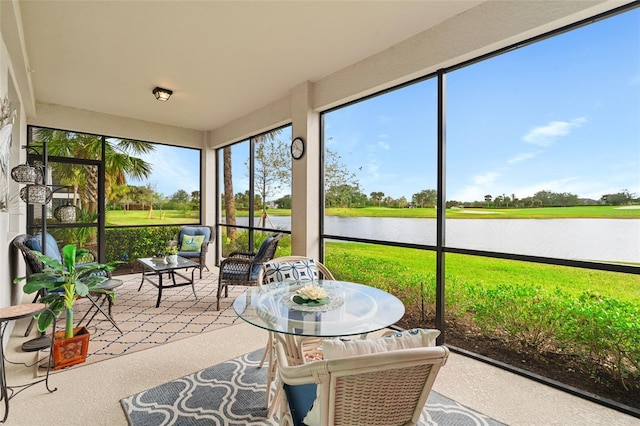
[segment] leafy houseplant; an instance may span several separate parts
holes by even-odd
[[[75,245],[65,245],[61,251],[64,264],[41,253],[36,252],[37,257],[45,266],[43,272],[33,274],[29,277],[20,277],[15,279],[14,284],[26,279],[23,291],[28,294],[44,290],[44,296],[40,297],[40,302],[45,303],[51,311],[45,311],[38,315],[37,320],[38,329],[42,332],[46,331],[53,322],[54,316],[57,318],[64,308],[66,312],[65,332],[63,336],[67,339],[74,336],[73,320],[73,310],[77,298],[86,296],[91,292],[107,293],[113,300],[114,295],[112,291],[104,290],[96,287],[107,279],[104,272],[112,272],[115,268],[110,264],[89,263],[76,266],[77,261],[90,252],[84,249],[77,250]]]
[[[165,254],[167,257],[167,261],[170,263],[177,263],[178,246],[174,244],[169,244],[165,249]]]

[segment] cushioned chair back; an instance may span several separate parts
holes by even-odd
[[[442,346],[394,350],[370,354],[353,356],[292,366],[288,364],[286,352],[281,342],[278,342],[276,358],[280,369],[281,382],[285,385],[286,398],[281,399],[282,410],[285,414],[285,420],[298,425],[307,414],[314,419],[310,424],[329,425],[335,426],[360,424],[399,425],[417,424],[426,400],[441,366],[445,364],[449,353],[447,348]],[[293,399],[305,405],[295,407],[289,398],[303,391],[306,395],[297,395]],[[317,404],[314,417],[311,412],[307,413],[312,404]]]
[[[254,258],[254,262],[258,263],[262,263],[272,259],[275,255],[277,248],[278,243],[283,236],[283,234],[279,233],[264,240]]]
[[[178,241],[181,244],[183,236],[187,236],[204,235],[204,242],[210,241],[212,231],[210,227],[205,226],[199,227],[186,226],[180,229]]]
[[[61,254],[57,243],[54,237],[50,234],[46,232],[45,243],[46,243],[44,252],[43,250],[42,234],[38,234],[32,237],[26,241],[26,246],[31,249],[45,254],[50,257],[59,261],[63,261],[62,260]]]
[[[260,275],[258,278],[259,282],[266,284],[274,282],[301,281],[312,281],[318,279],[335,280],[333,275],[326,266],[312,258],[301,256],[284,256],[274,258],[264,264]]]

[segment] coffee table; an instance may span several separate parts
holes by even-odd
[[[159,307],[163,289],[191,285],[196,300],[198,299],[195,291],[194,282],[194,270],[199,267],[199,264],[179,256],[176,263],[169,263],[165,260],[154,260],[157,258],[140,258],[136,261],[141,264],[143,268],[141,283],[138,290],[139,291],[146,280],[158,289],[158,294],[156,307]],[[178,272],[179,269],[191,270],[191,278]],[[163,283],[163,276],[167,275],[166,279],[171,279],[172,284],[167,285]],[[176,282],[176,276],[182,278],[185,282]],[[156,278],[156,281],[151,278]]]

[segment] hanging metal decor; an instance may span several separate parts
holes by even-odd
[[[75,222],[77,217],[77,210],[75,206],[71,204],[67,204],[58,207],[55,209],[53,214],[55,218],[64,223],[68,223]]]
[[[25,203],[30,204],[47,204],[51,201],[52,195],[52,190],[48,186],[40,184],[34,184],[30,185],[27,185],[20,190],[20,197]]]
[[[39,167],[31,165],[27,163],[28,164],[21,164],[15,167],[11,171],[11,176],[14,181],[20,183],[35,183],[39,181],[41,177],[41,172]]]

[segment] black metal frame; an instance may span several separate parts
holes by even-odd
[[[324,142],[324,116],[328,113],[365,100],[432,78],[438,78],[438,100],[437,159],[438,169],[437,184],[438,198],[437,203],[438,211],[437,215],[436,246],[382,241],[325,234],[323,219],[320,225],[321,251],[321,260],[324,259],[324,242],[329,239],[425,250],[436,252],[436,327],[443,332],[438,338],[438,344],[446,344],[446,329],[444,320],[445,304],[445,261],[446,253],[453,253],[572,267],[640,275],[640,267],[636,266],[523,255],[448,247],[445,240],[446,232],[446,169],[446,75],[450,72],[501,54],[539,41],[639,7],[640,1],[636,1],[612,10],[558,29],[497,50],[440,70],[435,73],[424,76],[402,84],[330,109],[321,113],[320,139]],[[589,393],[481,355],[459,348],[447,345],[454,351],[559,389],[634,416],[640,418],[640,410]],[[320,217],[324,217],[324,175],[321,180]],[[324,170],[324,159],[321,158],[320,170]],[[322,145],[321,152],[325,151]]]
[[[136,227],[160,227],[185,225],[186,226],[196,226],[202,224],[202,184],[203,176],[202,172],[203,158],[202,149],[181,146],[175,146],[181,148],[192,149],[199,151],[199,161],[200,173],[199,177],[200,199],[199,219],[198,223],[176,223],[168,225],[163,224],[151,225],[113,226],[106,226],[106,206],[104,202],[98,202],[98,223],[84,223],[78,222],[49,224],[49,228],[66,228],[89,227],[97,228],[98,254],[98,260],[102,263],[106,263],[106,229]],[[94,165],[98,167],[98,200],[105,200],[105,173],[106,139],[116,137],[81,131],[76,132],[100,137],[102,142],[101,160],[97,160],[67,157],[49,156],[44,143],[43,153],[28,153],[27,159],[41,161],[45,169],[49,161],[60,163],[86,165]],[[36,224],[33,206],[27,206],[27,233],[34,234],[41,228],[45,233],[48,225],[43,221],[43,226]],[[64,131],[73,133],[77,131],[66,129],[62,129],[33,125],[27,125],[27,144],[30,145],[33,139],[33,129],[44,129]],[[42,205],[42,217],[46,218],[46,205]],[[149,142],[155,144],[173,146],[169,144],[162,144],[155,142]]]

